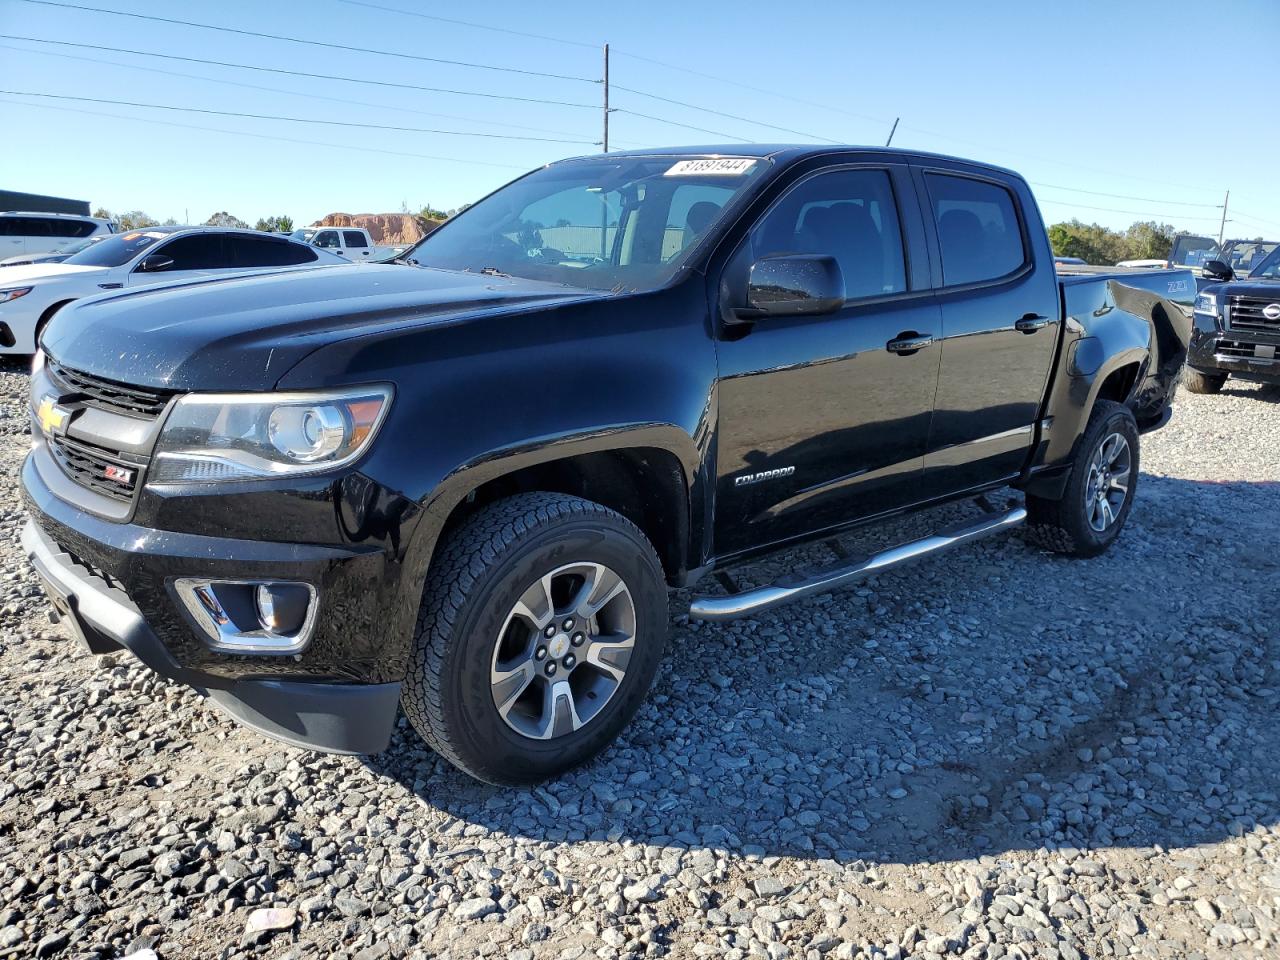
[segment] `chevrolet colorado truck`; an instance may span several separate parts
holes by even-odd
[[[1280,385],[1280,246],[1275,246],[1268,256],[1240,278],[1226,261],[1210,260],[1204,267],[1205,279],[1194,305],[1194,324],[1184,382],[1191,392],[1205,394],[1220,392],[1229,376],[1257,382]]]
[[[70,304],[46,328],[31,380],[33,447],[21,470],[29,519],[22,542],[58,613],[89,652],[127,650],[160,674],[199,689],[245,724],[294,745],[355,754],[385,749],[401,708],[425,742],[460,768],[491,783],[529,783],[551,776],[601,751],[637,711],[664,653],[670,588],[694,589],[689,616],[714,621],[752,615],[1025,522],[1035,543],[1069,555],[1097,556],[1119,537],[1137,491],[1140,434],[1166,423],[1190,334],[1194,279],[1188,270],[1059,273],[1028,183],[1008,170],[952,158],[889,149],[739,146],[621,153],[551,163],[497,190],[384,267],[315,270],[124,291]],[[785,547],[960,498],[976,498],[985,513],[912,543],[735,593],[697,590],[707,577]],[[982,494],[1012,486],[1026,502],[995,509]]]

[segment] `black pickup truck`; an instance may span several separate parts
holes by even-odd
[[[1275,246],[1266,258],[1257,263],[1245,276],[1239,276],[1227,261],[1214,259],[1206,263],[1194,309],[1195,322],[1184,380],[1189,390],[1196,393],[1219,393],[1229,376],[1257,382],[1280,385],[1280,246]]]
[[[1028,184],[1012,171],[946,157],[876,148],[736,147],[612,154],[553,163],[510,183],[437,230],[393,265],[186,283],[85,299],[60,312],[45,331],[30,385],[34,446],[21,471],[28,511],[24,548],[73,634],[93,653],[126,648],[159,673],[198,688],[244,723],[292,744],[355,753],[384,749],[401,707],[426,742],[466,772],[495,783],[535,782],[582,761],[609,743],[639,707],[664,652],[670,587],[682,588],[774,550],[957,498],[980,497],[982,518],[888,551],[736,594],[695,596],[689,615],[713,621],[745,616],[1022,523],[1043,547],[1084,557],[1105,551],[1124,526],[1138,480],[1140,432],[1165,424],[1190,337],[1194,279],[1187,270],[1059,276]],[[1025,506],[994,509],[980,494],[1009,486],[1025,492]]]

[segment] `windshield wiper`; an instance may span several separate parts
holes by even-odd
[[[483,275],[490,276],[511,278],[511,275],[502,271],[495,267],[491,266],[486,266],[481,268],[478,272]]]

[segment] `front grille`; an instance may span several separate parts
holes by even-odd
[[[141,472],[147,462],[143,459],[131,460],[111,451],[64,437],[54,437],[49,439],[49,449],[62,470],[76,483],[95,492],[121,502],[131,502],[138,487]]]
[[[1230,296],[1227,305],[1227,318],[1229,326],[1234,329],[1257,330],[1280,334],[1280,311],[1274,319],[1264,315],[1264,310],[1273,305],[1280,304],[1280,297],[1269,299],[1241,296]]]
[[[62,399],[67,401],[76,402],[110,411],[148,419],[153,419],[159,415],[175,392],[151,388],[138,387],[122,384],[68,368],[49,360],[47,364],[48,372],[54,381],[70,393]]]
[[[1219,342],[1216,352],[1219,356],[1234,358],[1255,358],[1255,345],[1248,343],[1242,343],[1234,341],[1224,340]]]

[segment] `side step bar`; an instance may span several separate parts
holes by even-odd
[[[1025,521],[1027,514],[1024,507],[1015,507],[1005,512],[985,516],[976,522],[966,522],[946,528],[933,535],[892,548],[851,564],[840,564],[798,577],[788,577],[766,586],[725,597],[700,597],[690,603],[689,618],[711,621],[725,621],[746,617],[801,598],[842,588],[894,567],[1017,527]]]

